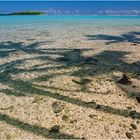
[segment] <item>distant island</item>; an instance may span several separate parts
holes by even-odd
[[[1,16],[4,15],[2,16],[6,15],[10,15],[8,16],[13,15],[43,15],[45,13],[38,11],[24,11],[20,12],[17,12],[5,14],[0,14]]]

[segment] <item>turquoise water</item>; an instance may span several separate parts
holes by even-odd
[[[69,24],[73,23],[75,24],[79,23],[88,24],[93,24],[93,26],[95,22],[99,24],[97,25],[122,25],[129,26],[134,25],[139,26],[140,24],[140,16],[61,16],[63,15],[56,16],[52,15],[54,16],[0,16],[0,29],[6,27],[11,26],[9,27],[16,25],[25,25],[29,24],[36,25],[47,25],[45,24],[54,25],[59,24],[59,25],[64,23]]]

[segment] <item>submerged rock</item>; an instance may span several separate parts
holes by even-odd
[[[133,110],[131,111],[130,111],[129,115],[131,116],[135,114],[136,112],[137,111]]]
[[[9,110],[11,113],[14,109],[14,106],[12,104],[11,106],[4,108],[0,108],[0,110]]]
[[[128,85],[132,84],[132,82],[126,74],[123,74],[122,78],[118,81],[118,83]]]
[[[136,94],[136,99],[139,104],[140,102],[140,94],[139,92],[137,96]]]
[[[89,114],[89,117],[92,118],[97,117],[97,115],[93,114]]]
[[[49,132],[52,133],[59,133],[60,131],[60,126],[59,125],[56,125],[52,126]]]
[[[137,111],[133,110],[129,112],[129,114],[133,120],[136,116],[136,112]]]
[[[87,105],[91,105],[96,106],[96,102],[92,101],[84,103]]]
[[[127,107],[128,110],[132,110],[132,107],[130,106]]]
[[[70,119],[70,123],[77,123],[77,120],[75,119],[71,120]]]
[[[137,126],[136,125],[132,123],[131,126],[133,129],[137,129]]]
[[[68,121],[69,117],[70,116],[64,115],[62,117],[63,122],[64,121]]]
[[[73,82],[80,85],[86,84],[91,82],[91,80],[86,78],[78,80],[72,79],[72,83]]]
[[[52,108],[54,113],[59,113],[63,111],[64,109],[64,105],[60,102],[56,101],[52,103]]]
[[[96,107],[96,109],[100,109],[101,107],[101,105],[97,104]]]
[[[133,46],[139,45],[137,43],[133,43],[130,45],[135,45]]]
[[[126,134],[127,138],[131,139],[133,135],[132,133],[126,132]]]

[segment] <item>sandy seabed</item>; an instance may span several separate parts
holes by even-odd
[[[72,26],[68,25],[67,27],[60,26],[51,29],[25,30],[1,31],[0,46],[0,138],[3,139],[130,139],[140,139],[140,104],[137,99],[140,94],[140,26],[126,26],[121,27],[117,26],[109,27],[91,26]],[[132,83],[130,84],[122,84],[118,83],[124,73],[126,73]]]

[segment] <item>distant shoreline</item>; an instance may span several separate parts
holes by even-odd
[[[15,12],[6,14],[0,14],[0,16],[7,16],[20,15],[44,15],[45,13],[38,11],[23,11],[19,12]]]
[[[29,13],[25,12],[27,13],[21,12],[17,12],[15,13],[1,14],[0,15],[1,16],[14,16],[18,15],[16,16],[20,15],[18,16],[23,15],[27,16],[34,15],[41,15],[54,16],[116,16],[117,17],[122,16],[126,17],[124,16],[131,16],[134,17],[132,16],[138,17],[136,16],[140,17],[140,15],[91,15],[93,14],[90,15],[86,14],[88,15],[82,14],[48,14],[41,12],[35,13],[31,13],[27,12]]]

